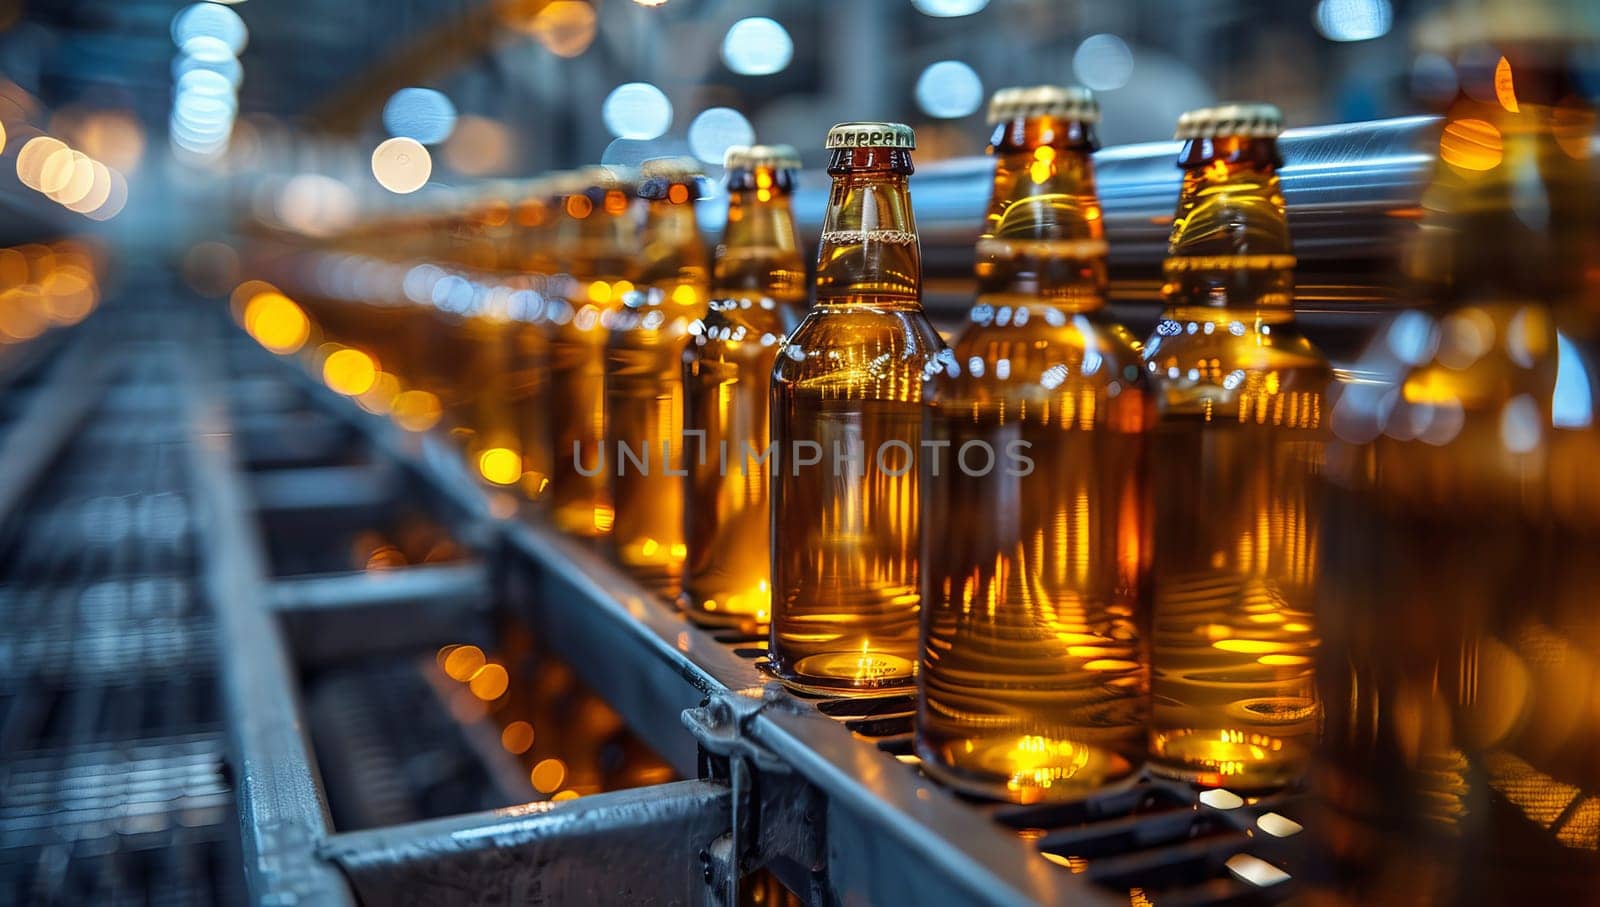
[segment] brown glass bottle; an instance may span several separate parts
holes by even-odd
[[[692,326],[707,314],[709,262],[693,208],[701,193],[699,165],[688,159],[662,159],[645,162],[638,193],[647,203],[637,290],[627,294],[611,330],[606,352],[605,391],[605,452],[614,459],[608,470],[615,513],[610,546],[617,562],[642,583],[670,599],[679,595],[686,551],[683,522],[685,459],[683,358]]]
[[[1292,782],[1303,773],[1317,737],[1320,711],[1313,679],[1318,637],[1309,602],[1315,577],[1318,509],[1313,478],[1322,461],[1323,397],[1332,374],[1327,361],[1297,328],[1293,313],[1292,250],[1278,176],[1280,115],[1269,105],[1231,105],[1191,112],[1180,121],[1182,186],[1165,267],[1165,308],[1144,357],[1157,391],[1158,419],[1152,457],[1156,514],[1153,581],[1151,769],[1205,785],[1260,788]]]
[[[884,123],[846,123],[829,131],[831,190],[819,248],[815,306],[783,346],[773,373],[772,436],[778,461],[772,468],[772,587],[771,664],[776,675],[793,688],[824,693],[865,695],[908,691],[915,679],[919,606],[920,482],[914,458],[920,447],[922,380],[943,345],[922,309],[920,252],[907,186],[915,137],[908,126]]]
[[[595,167],[557,182],[551,198],[558,208],[551,241],[562,269],[550,282],[545,297],[545,322],[548,326],[552,468],[549,494],[552,524],[558,529],[581,538],[602,538],[611,532],[613,515],[607,471],[613,464],[604,444],[604,386],[606,341],[624,296],[633,290],[637,233],[631,210],[631,185],[613,169]]]
[[[1146,507],[1144,449],[1153,411],[1134,336],[1104,313],[1106,246],[1091,157],[1098,107],[1086,90],[1048,87],[999,91],[990,105],[996,172],[977,261],[978,296],[966,328],[928,382],[925,440],[942,448],[944,462],[923,457],[923,518],[929,526],[961,527],[960,531],[924,533],[922,640],[916,746],[926,772],[973,793],[1025,803],[1076,798],[1135,772],[1145,755],[1148,652],[1143,639]]]
[[[682,608],[701,623],[738,626],[751,631],[764,628],[771,616],[769,470],[757,457],[771,443],[769,404],[771,374],[781,341],[800,321],[807,291],[806,276],[790,200],[800,159],[789,145],[730,148],[725,161],[729,207],[723,239],[716,251],[709,311],[693,333],[685,358],[685,427],[704,454],[689,457],[685,528],[687,551]]]
[[[1593,415],[1598,346],[1592,301],[1600,298],[1600,221],[1592,147],[1596,118],[1561,40],[1540,45],[1502,44],[1494,101],[1461,96],[1446,114],[1434,179],[1424,195],[1423,276],[1439,289],[1431,307],[1407,312],[1387,324],[1358,366],[1374,380],[1344,389],[1333,405],[1325,569],[1317,597],[1328,649],[1320,665],[1328,710],[1326,742],[1313,779],[1324,811],[1309,843],[1323,865],[1316,881],[1335,904],[1591,903],[1600,880],[1600,702],[1595,696],[1600,640],[1594,601],[1600,582],[1600,487],[1593,470],[1600,448]],[[1462,69],[1463,82],[1484,75]]]

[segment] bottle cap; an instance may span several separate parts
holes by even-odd
[[[900,123],[880,122],[848,122],[835,125],[828,131],[825,146],[828,150],[855,148],[885,148],[910,150],[915,148],[915,134],[911,127]]]
[[[674,156],[646,160],[640,167],[640,177],[641,181],[662,180],[670,182],[690,182],[703,175],[704,169],[697,160],[684,156]]]
[[[1230,103],[1186,112],[1180,116],[1174,138],[1182,140],[1225,137],[1276,138],[1283,130],[1282,112],[1274,105],[1262,103]]]
[[[732,146],[726,152],[724,163],[725,169],[753,169],[757,167],[776,169],[799,169],[801,165],[800,155],[792,145],[775,145]]]
[[[988,123],[995,124],[1015,119],[1036,116],[1051,116],[1093,124],[1100,120],[1100,112],[1097,101],[1087,88],[1076,86],[1041,85],[1030,87],[1012,87],[1000,89],[992,96],[988,111]]]

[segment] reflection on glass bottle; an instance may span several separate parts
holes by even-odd
[[[918,628],[919,480],[914,458],[920,446],[923,374],[943,345],[921,306],[921,261],[908,190],[914,134],[908,126],[888,123],[846,123],[829,131],[831,190],[820,244],[815,306],[784,345],[773,374],[772,433],[779,461],[773,468],[771,660],[775,673],[792,687],[824,693],[885,693],[908,690],[914,680]]]
[[[926,771],[972,792],[1022,802],[1075,798],[1133,773],[1144,760],[1148,664],[1142,633],[1146,501],[1142,454],[1152,411],[1135,337],[1104,314],[1106,245],[1091,161],[1098,107],[1085,89],[1042,88],[1001,90],[990,105],[996,173],[983,235],[978,242],[978,294],[969,325],[929,378],[926,440],[948,452],[945,463],[923,458],[923,517],[930,526],[962,528],[925,534],[917,750]],[[962,468],[982,466],[988,450],[1009,458],[989,471]]]
[[[1309,600],[1316,574],[1317,508],[1314,477],[1322,459],[1323,395],[1332,373],[1323,355],[1297,330],[1292,309],[1293,258],[1278,176],[1280,113],[1269,105],[1232,105],[1187,113],[1179,122],[1183,182],[1165,267],[1165,308],[1144,356],[1157,388],[1158,422],[1152,458],[1157,519],[1154,552],[1151,767],[1163,774],[1204,784],[1256,788],[1293,782],[1305,768],[1320,727],[1313,668],[1318,639]]]
[[[625,308],[617,313],[606,351],[605,392],[605,435],[607,452],[616,459],[609,470],[615,514],[611,538],[614,559],[638,580],[668,598],[679,595],[685,551],[683,518],[685,461],[683,358],[692,326],[706,315],[709,273],[708,256],[698,228],[694,205],[701,195],[701,171],[696,161],[671,157],[644,163],[638,195],[648,202],[637,290],[624,296]]]
[[[631,292],[637,231],[630,210],[630,185],[614,170],[596,166],[555,180],[551,200],[558,208],[551,243],[566,271],[553,279],[545,299],[545,319],[549,326],[549,363],[552,465],[550,493],[551,519],[555,527],[574,536],[592,538],[608,535],[614,519],[606,471],[613,465],[603,448],[605,348],[609,332],[626,293]]]
[[[1327,741],[1314,778],[1323,810],[1312,845],[1321,865],[1315,881],[1341,904],[1592,903],[1600,877],[1600,629],[1594,600],[1600,577],[1600,485],[1593,476],[1600,449],[1593,413],[1597,359],[1594,300],[1600,299],[1600,222],[1592,148],[1596,120],[1567,47],[1507,43],[1493,75],[1462,66],[1463,83],[1493,79],[1495,101],[1458,97],[1444,123],[1435,177],[1425,194],[1420,262],[1437,298],[1435,307],[1406,312],[1388,324],[1357,366],[1372,379],[1343,389],[1332,407],[1326,556],[1318,603],[1327,645],[1320,671],[1328,705]]]
[[[790,204],[799,157],[789,145],[730,148],[725,161],[730,204],[723,242],[717,249],[710,310],[701,324],[692,328],[693,340],[685,356],[686,428],[699,433],[705,456],[689,458],[689,495],[685,517],[687,559],[683,607],[690,616],[703,623],[736,625],[752,630],[764,626],[770,618],[769,476],[766,461],[757,459],[770,443],[769,393],[772,369],[782,339],[798,324],[806,294],[806,273]]]

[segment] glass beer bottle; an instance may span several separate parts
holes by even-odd
[[[1600,641],[1594,601],[1600,577],[1600,485],[1593,470],[1600,453],[1593,408],[1598,370],[1595,300],[1600,300],[1600,216],[1593,151],[1596,116],[1564,39],[1502,44],[1492,92],[1463,93],[1446,114],[1434,177],[1425,194],[1419,276],[1437,288],[1433,306],[1405,312],[1387,324],[1357,367],[1382,379],[1343,388],[1332,410],[1325,573],[1317,596],[1328,648],[1320,665],[1328,709],[1327,739],[1312,779],[1325,809],[1312,829],[1326,902],[1356,904],[1592,903],[1600,880],[1600,702],[1594,691]],[[1463,65],[1463,87],[1492,78]]]
[[[798,152],[787,145],[730,148],[725,160],[729,207],[723,240],[716,250],[709,312],[693,332],[685,360],[685,425],[704,453],[690,460],[685,525],[687,552],[682,607],[689,616],[705,624],[737,626],[750,631],[764,628],[770,617],[769,478],[766,461],[759,458],[770,444],[769,398],[771,374],[782,339],[800,322],[807,291],[806,272],[790,201],[799,164]]]
[[[1046,87],[1001,90],[990,103],[996,171],[976,264],[978,294],[968,325],[928,382],[925,439],[944,453],[944,461],[923,457],[923,518],[929,526],[962,527],[958,532],[926,532],[922,560],[922,636],[916,744],[925,771],[969,792],[1024,803],[1075,798],[1132,774],[1144,761],[1149,658],[1143,641],[1146,499],[1142,457],[1153,412],[1134,335],[1103,312],[1107,249],[1091,159],[1098,108],[1088,90]]]
[[[576,538],[604,538],[612,528],[613,515],[607,471],[612,465],[604,447],[604,381],[606,340],[626,294],[631,292],[637,233],[631,210],[631,184],[612,168],[592,167],[557,182],[551,195],[557,210],[551,242],[563,271],[551,279],[545,300],[545,320],[548,325],[552,468],[549,494],[552,525]]]
[[[647,203],[637,289],[627,294],[612,328],[606,352],[605,391],[605,451],[615,459],[609,473],[615,514],[611,538],[614,560],[642,583],[670,599],[678,597],[686,552],[683,521],[685,458],[683,426],[684,396],[683,358],[692,326],[707,314],[709,263],[693,207],[701,195],[701,170],[696,161],[671,157],[644,163],[638,193]]]
[[[772,467],[772,613],[770,655],[773,672],[792,688],[820,693],[868,695],[908,692],[914,682],[919,612],[919,478],[915,461],[921,443],[923,375],[943,346],[921,305],[921,256],[908,191],[915,137],[910,127],[892,123],[844,123],[829,130],[831,188],[818,257],[815,305],[781,349],[772,378],[772,435],[778,459]]]
[[[1269,105],[1249,104],[1195,110],[1180,118],[1182,185],[1165,264],[1165,308],[1144,355],[1155,386],[1158,416],[1152,451],[1154,502],[1151,765],[1156,772],[1206,785],[1264,788],[1293,781],[1303,773],[1320,727],[1313,666],[1318,640],[1309,599],[1315,579],[1318,508],[1314,480],[1322,455],[1323,399],[1332,372],[1325,358],[1297,328],[1292,308],[1294,259],[1278,176],[1281,114]]]

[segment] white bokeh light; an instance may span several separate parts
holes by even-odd
[[[1095,91],[1111,91],[1122,87],[1127,84],[1132,75],[1134,64],[1133,56],[1127,44],[1114,34],[1096,34],[1085,39],[1074,53],[1072,63],[1074,74],[1083,85]]]
[[[219,61],[205,61],[181,54],[173,60],[173,78],[180,79],[189,72],[200,71],[216,72],[224,77],[236,88],[243,82],[243,68],[239,61],[231,56]]]
[[[202,2],[186,7],[175,15],[171,24],[171,32],[174,43],[181,48],[194,38],[203,36],[216,38],[228,47],[233,55],[237,56],[245,47],[248,39],[248,29],[238,14],[228,7],[208,2]]]
[[[727,148],[738,145],[748,145],[754,143],[754,130],[749,121],[737,111],[726,107],[714,107],[701,112],[691,123],[688,130],[688,141],[695,156],[705,163],[722,164]]]
[[[1320,0],[1313,15],[1313,21],[1319,33],[1330,40],[1338,42],[1351,42],[1375,39],[1388,33],[1393,23],[1393,11],[1389,0]]]
[[[981,11],[988,6],[990,0],[912,0],[913,6],[920,12],[931,17],[950,18],[967,16]]]
[[[447,96],[436,90],[417,87],[408,87],[396,91],[385,104],[382,115],[383,124],[391,136],[412,138],[426,145],[445,141],[453,131],[457,117],[456,108]]]
[[[753,17],[740,20],[729,28],[722,45],[722,57],[729,69],[741,75],[767,75],[779,72],[786,68],[793,58],[794,44],[788,32],[778,21],[764,17]]]
[[[620,85],[607,96],[602,106],[602,118],[609,132],[615,137],[638,140],[649,140],[657,138],[666,132],[671,124],[673,111],[670,101],[660,89],[648,83],[634,82]]]
[[[978,110],[984,99],[983,84],[976,72],[967,64],[957,61],[946,60],[931,64],[923,70],[916,83],[915,96],[919,107],[928,115],[939,118],[957,118],[967,116]]]

